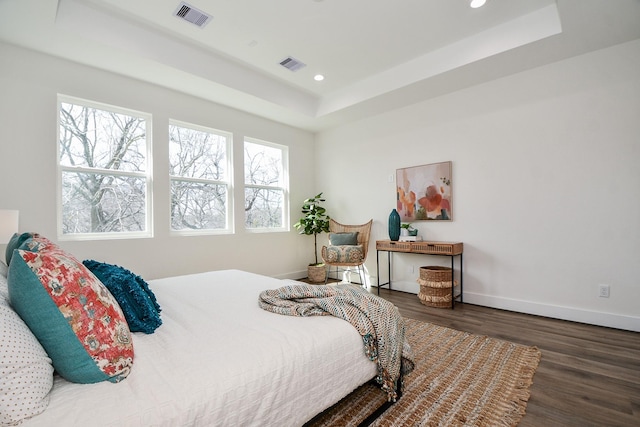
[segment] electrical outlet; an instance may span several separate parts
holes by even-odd
[[[609,298],[610,294],[610,286],[606,284],[600,284],[599,287],[599,297],[605,298]]]
[[[395,179],[394,174],[389,174],[388,178],[388,182],[391,183],[393,183]]]
[[[410,274],[414,274],[415,272],[415,267],[412,265],[408,267],[408,273]]]

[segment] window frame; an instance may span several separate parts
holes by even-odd
[[[290,232],[290,201],[289,188],[290,184],[289,179],[289,147],[285,145],[275,143],[251,137],[244,137],[243,146],[243,162],[242,166],[243,180],[243,225],[246,232],[251,233]],[[246,148],[246,143],[264,146],[280,150],[282,154],[282,186],[252,185],[246,183],[246,165],[245,160]],[[245,203],[246,199],[246,188],[255,188],[273,190],[282,190],[283,194],[282,213],[282,225],[279,227],[267,227],[251,228],[246,225],[246,207]]]
[[[233,234],[234,230],[234,224],[233,205],[234,201],[233,142],[233,133],[231,132],[209,127],[172,119],[169,119],[167,130],[167,143],[171,144],[170,130],[170,126],[177,126],[197,131],[215,134],[226,138],[226,166],[227,174],[226,181],[212,180],[177,176],[169,174],[169,183],[168,190],[170,200],[172,196],[172,181],[176,179],[187,181],[227,186],[226,217],[226,227],[222,229],[175,230],[172,228],[171,207],[171,201],[168,206],[169,214],[169,235],[180,236],[207,235],[216,235]],[[167,163],[168,168],[170,165],[170,159]],[[169,155],[170,151],[168,148],[167,152]]]
[[[154,223],[153,200],[153,185],[152,130],[153,126],[151,114],[145,112],[62,94],[57,94],[56,113],[56,187],[56,220],[57,236],[60,241],[81,241],[150,238],[154,237],[153,228]],[[70,104],[140,118],[145,120],[145,172],[131,172],[98,168],[67,166],[61,164],[60,130],[61,126],[60,117],[62,103]],[[140,178],[145,178],[145,198],[144,202],[145,212],[145,231],[72,233],[63,233],[63,194],[62,177],[64,172],[98,174],[120,177],[120,176]]]

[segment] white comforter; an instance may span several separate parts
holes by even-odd
[[[299,426],[374,376],[377,368],[364,354],[362,338],[348,322],[330,316],[314,317],[290,317],[264,311],[257,306],[260,291],[284,286],[283,281],[237,270],[227,270],[149,281],[150,286],[162,308],[163,325],[152,335],[134,334],[135,361],[130,376],[116,385],[106,382],[88,385],[72,384],[56,376],[48,410],[24,423],[26,427],[43,426]]]

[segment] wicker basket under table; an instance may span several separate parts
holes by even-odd
[[[416,280],[420,285],[420,290],[418,296],[422,304],[432,307],[443,308],[451,308],[452,302],[453,271],[450,267],[433,266],[420,267],[420,277]]]

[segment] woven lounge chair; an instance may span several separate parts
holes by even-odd
[[[335,267],[337,276],[340,269],[356,268],[360,277],[360,284],[365,285],[365,278],[364,263],[366,259],[368,248],[371,229],[373,219],[364,224],[356,225],[344,225],[330,218],[330,241],[332,234],[345,233],[353,233],[357,232],[357,245],[331,245],[322,247],[322,259],[328,267],[325,279],[325,283],[327,283],[332,267]]]

